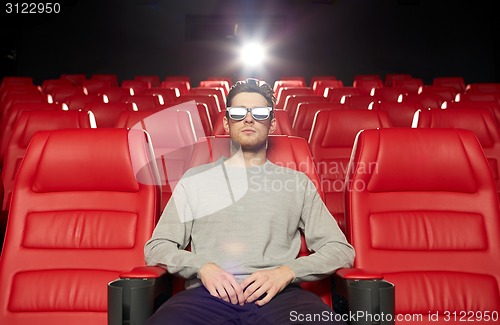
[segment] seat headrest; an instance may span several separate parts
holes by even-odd
[[[381,112],[365,110],[328,110],[319,112],[316,118],[316,123],[320,123],[326,125],[324,133],[322,137],[321,147],[352,148],[356,136],[359,131],[363,129],[373,129],[377,128],[390,127],[390,123],[387,117],[383,117],[379,114],[386,114],[385,112]]]
[[[139,185],[136,179],[129,149],[129,135],[126,129],[78,129],[76,130],[62,130],[41,132],[36,134],[30,146],[34,146],[38,142],[42,142],[43,148],[39,157],[31,157],[29,147],[25,159],[39,159],[37,169],[34,174],[33,183],[33,192],[88,191],[102,191],[135,192],[139,190]],[[133,132],[138,132],[145,136],[141,131],[133,130]]]
[[[88,115],[86,112],[72,111],[48,111],[38,110],[36,111],[23,111],[18,119],[18,124],[24,124],[24,127],[22,135],[19,140],[19,146],[25,148],[27,147],[34,133],[43,130],[51,130],[71,128],[90,128],[90,120]]]
[[[425,128],[419,129],[395,128],[393,129],[369,130],[361,132],[355,146],[354,151],[359,152],[358,147],[364,152],[358,161],[357,174],[367,173],[367,190],[371,192],[432,191],[442,191],[472,193],[478,189],[471,163],[472,159],[483,159],[478,141],[471,131],[456,129],[437,129]],[[479,149],[471,155],[471,142]]]
[[[457,109],[435,110],[422,110],[418,115],[418,127],[447,128],[461,128],[473,131],[476,136],[483,147],[486,148],[492,147],[495,143],[500,142],[500,137],[493,114],[489,110],[476,108],[474,109]]]

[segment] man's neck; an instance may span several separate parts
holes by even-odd
[[[265,147],[255,151],[251,150],[241,150],[233,151],[231,157],[225,163],[230,166],[251,167],[260,166],[264,164],[267,159],[267,154],[266,156],[267,151]]]

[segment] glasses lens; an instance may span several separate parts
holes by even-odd
[[[269,108],[265,107],[256,107],[251,110],[253,118],[256,120],[265,120],[270,117],[270,112]]]
[[[229,117],[234,120],[243,120],[245,117],[247,113],[247,112],[246,108],[238,107],[230,107],[228,113],[229,111]]]

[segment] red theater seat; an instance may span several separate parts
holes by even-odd
[[[41,88],[43,93],[47,94],[51,93],[54,88],[57,87],[73,87],[73,83],[69,80],[65,79],[47,79],[42,82]]]
[[[344,103],[348,108],[353,109],[357,109],[372,110],[377,109],[380,103],[379,101],[376,97],[368,95],[359,95],[355,96],[350,96],[345,98],[345,103]]]
[[[393,84],[395,80],[399,80],[410,79],[412,78],[411,74],[399,73],[391,73],[385,75],[384,84],[385,87],[393,87]]]
[[[69,97],[79,95],[85,95],[83,88],[78,86],[55,86],[57,87],[53,87],[49,93],[52,98],[53,103],[60,103],[65,102],[65,100]]]
[[[34,136],[23,160],[14,189],[3,253],[0,258],[0,323],[21,325],[40,324],[107,325],[107,284],[134,266],[144,265],[143,245],[150,237],[160,213],[159,188],[155,186],[157,171],[151,161],[150,143],[143,131],[118,129],[74,129],[40,132]]]
[[[384,87],[383,82],[380,78],[376,79],[372,79],[364,80],[366,79],[355,80],[353,83],[353,87],[359,90],[362,95],[373,95],[375,91],[375,89]]]
[[[179,89],[180,96],[181,95],[188,95],[191,87],[189,80],[169,80],[165,79],[161,84],[161,88],[175,88]]]
[[[132,129],[146,130],[150,135],[154,154],[160,174],[162,198],[161,203],[162,210],[170,198],[172,191],[180,178],[189,167],[193,146],[204,130],[200,130],[200,125],[193,121],[192,117],[196,112],[197,108],[190,103],[176,106],[159,111],[153,114],[146,114],[138,112],[132,112],[126,113],[128,117],[121,115],[121,121],[128,120],[125,124],[119,124],[123,127],[128,127]]]
[[[159,76],[151,75],[142,75],[140,76],[135,76],[134,80],[135,80],[147,83],[148,87],[146,88],[160,87],[161,83]]]
[[[414,115],[417,110],[422,109],[422,105],[417,102],[408,101],[400,102],[387,102],[381,101],[378,110],[387,112],[391,121],[392,127],[411,127]]]
[[[323,110],[316,114],[310,136],[309,143],[321,180],[322,187],[325,194],[325,201],[328,208],[339,224],[340,228],[345,231],[344,208],[343,196],[345,176],[348,170],[348,163],[357,133],[361,130],[379,128],[388,128],[392,126],[388,114],[380,111],[360,110]]]
[[[278,109],[283,109],[288,96],[295,95],[313,95],[313,91],[312,88],[304,87],[281,87],[278,92],[276,96],[276,103],[275,108]]]
[[[91,110],[94,116],[96,124],[98,128],[110,128],[114,127],[118,118],[122,112],[127,111],[132,111],[134,106],[130,103],[116,102],[106,103],[96,102],[92,102],[86,106],[85,110]]]
[[[119,83],[118,82],[118,77],[114,74],[94,74],[91,76],[91,80],[97,80],[102,81],[106,83],[108,87],[118,87]]]
[[[231,86],[227,80],[202,80],[204,81],[200,81],[199,88],[219,88],[223,89],[223,96],[225,97],[228,93]],[[191,90],[193,89],[192,87]]]
[[[117,87],[110,87],[104,88],[99,91],[99,96],[101,96],[102,97],[104,102],[107,103],[114,103],[121,102],[123,97],[127,97],[131,95],[130,90],[126,88],[119,87],[115,86]]]
[[[350,96],[354,96],[361,95],[361,91],[357,88],[351,87],[344,87],[342,88],[326,88],[325,91],[325,96],[330,102],[337,103],[341,103],[341,104],[345,103],[345,98],[349,97]]]
[[[162,105],[160,105],[159,97],[157,96],[151,95],[147,95],[143,95],[125,96],[121,98],[121,102],[132,104],[134,110],[148,110],[152,111],[161,109]]]
[[[465,91],[466,87],[466,85],[463,77],[457,77],[459,76],[455,77],[437,77],[433,79],[432,84],[433,86],[446,87],[450,87],[454,89],[456,93],[461,93]]]
[[[201,86],[199,87],[191,88],[190,93],[192,95],[214,95],[217,97],[219,106],[221,111],[225,111],[226,107],[226,93],[223,87],[210,87],[206,86],[202,87]]]
[[[60,79],[65,79],[70,81],[73,85],[74,86],[81,87],[83,83],[86,79],[86,75],[84,74],[62,74],[60,77]]]
[[[461,324],[460,313],[484,315],[500,309],[500,215],[497,193],[493,178],[480,144],[472,131],[459,129],[407,128],[392,128],[376,130],[366,130],[360,134],[354,146],[347,182],[346,202],[347,236],[356,249],[355,267],[380,272],[387,281],[395,284],[395,313],[401,315],[422,315],[409,317],[410,321],[396,321],[396,324]],[[490,319],[489,323],[483,318],[475,319],[474,323],[485,324],[497,324]]]
[[[48,110],[25,111],[21,112],[14,125],[12,130],[12,134],[7,144],[1,176],[4,187],[4,198],[2,206],[3,211],[9,210],[12,190],[14,186],[15,179],[18,173],[19,167],[24,156],[31,139],[36,132],[46,130],[53,130],[75,128],[90,128],[92,123],[92,118],[87,112],[54,110],[50,109]]]
[[[500,130],[499,126],[490,110],[476,108],[478,109],[457,109],[435,110],[421,110],[415,116],[415,123],[416,127],[425,128],[459,128],[473,131],[482,146],[485,155],[490,165],[496,184],[497,190],[500,195]]]
[[[302,103],[298,105],[295,116],[292,121],[292,125],[295,135],[305,138],[306,140],[309,139],[310,134],[313,123],[317,112],[321,110],[342,109],[347,109],[347,106],[337,103],[333,103],[329,102],[323,103],[307,102],[309,103]]]
[[[136,95],[140,95],[144,94],[146,90],[150,88],[150,84],[146,81],[134,80],[125,80],[121,82],[121,87],[126,89],[128,90],[130,95],[132,96]]]
[[[422,79],[418,78],[411,78],[409,79],[402,79],[394,80],[392,84],[393,87],[405,89],[408,93],[413,94],[417,94],[424,85],[424,83]]]
[[[278,95],[281,88],[286,87],[306,87],[305,83],[301,80],[277,80],[274,82],[273,89],[275,94]]]
[[[197,103],[203,103],[207,105],[210,115],[211,121],[215,121],[219,112],[221,112],[221,106],[216,95],[182,95],[176,99],[177,104],[184,103],[191,101],[195,101]]]
[[[12,106],[8,113],[1,122],[0,137],[0,164],[2,164],[5,154],[9,140],[11,136],[16,122],[21,113],[25,111],[62,111],[62,104],[35,103],[17,103]]]
[[[328,101],[325,97],[316,95],[306,95],[303,94],[299,95],[293,95],[287,96],[283,109],[287,112],[291,120],[295,117],[296,111],[297,108],[300,103],[313,102],[328,102]]]

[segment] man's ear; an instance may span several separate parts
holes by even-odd
[[[229,123],[226,116],[224,116],[223,119],[223,126],[226,133],[229,133]]]
[[[269,129],[268,134],[270,134],[274,133],[277,127],[277,123],[275,118],[273,117],[270,123],[270,125]]]

